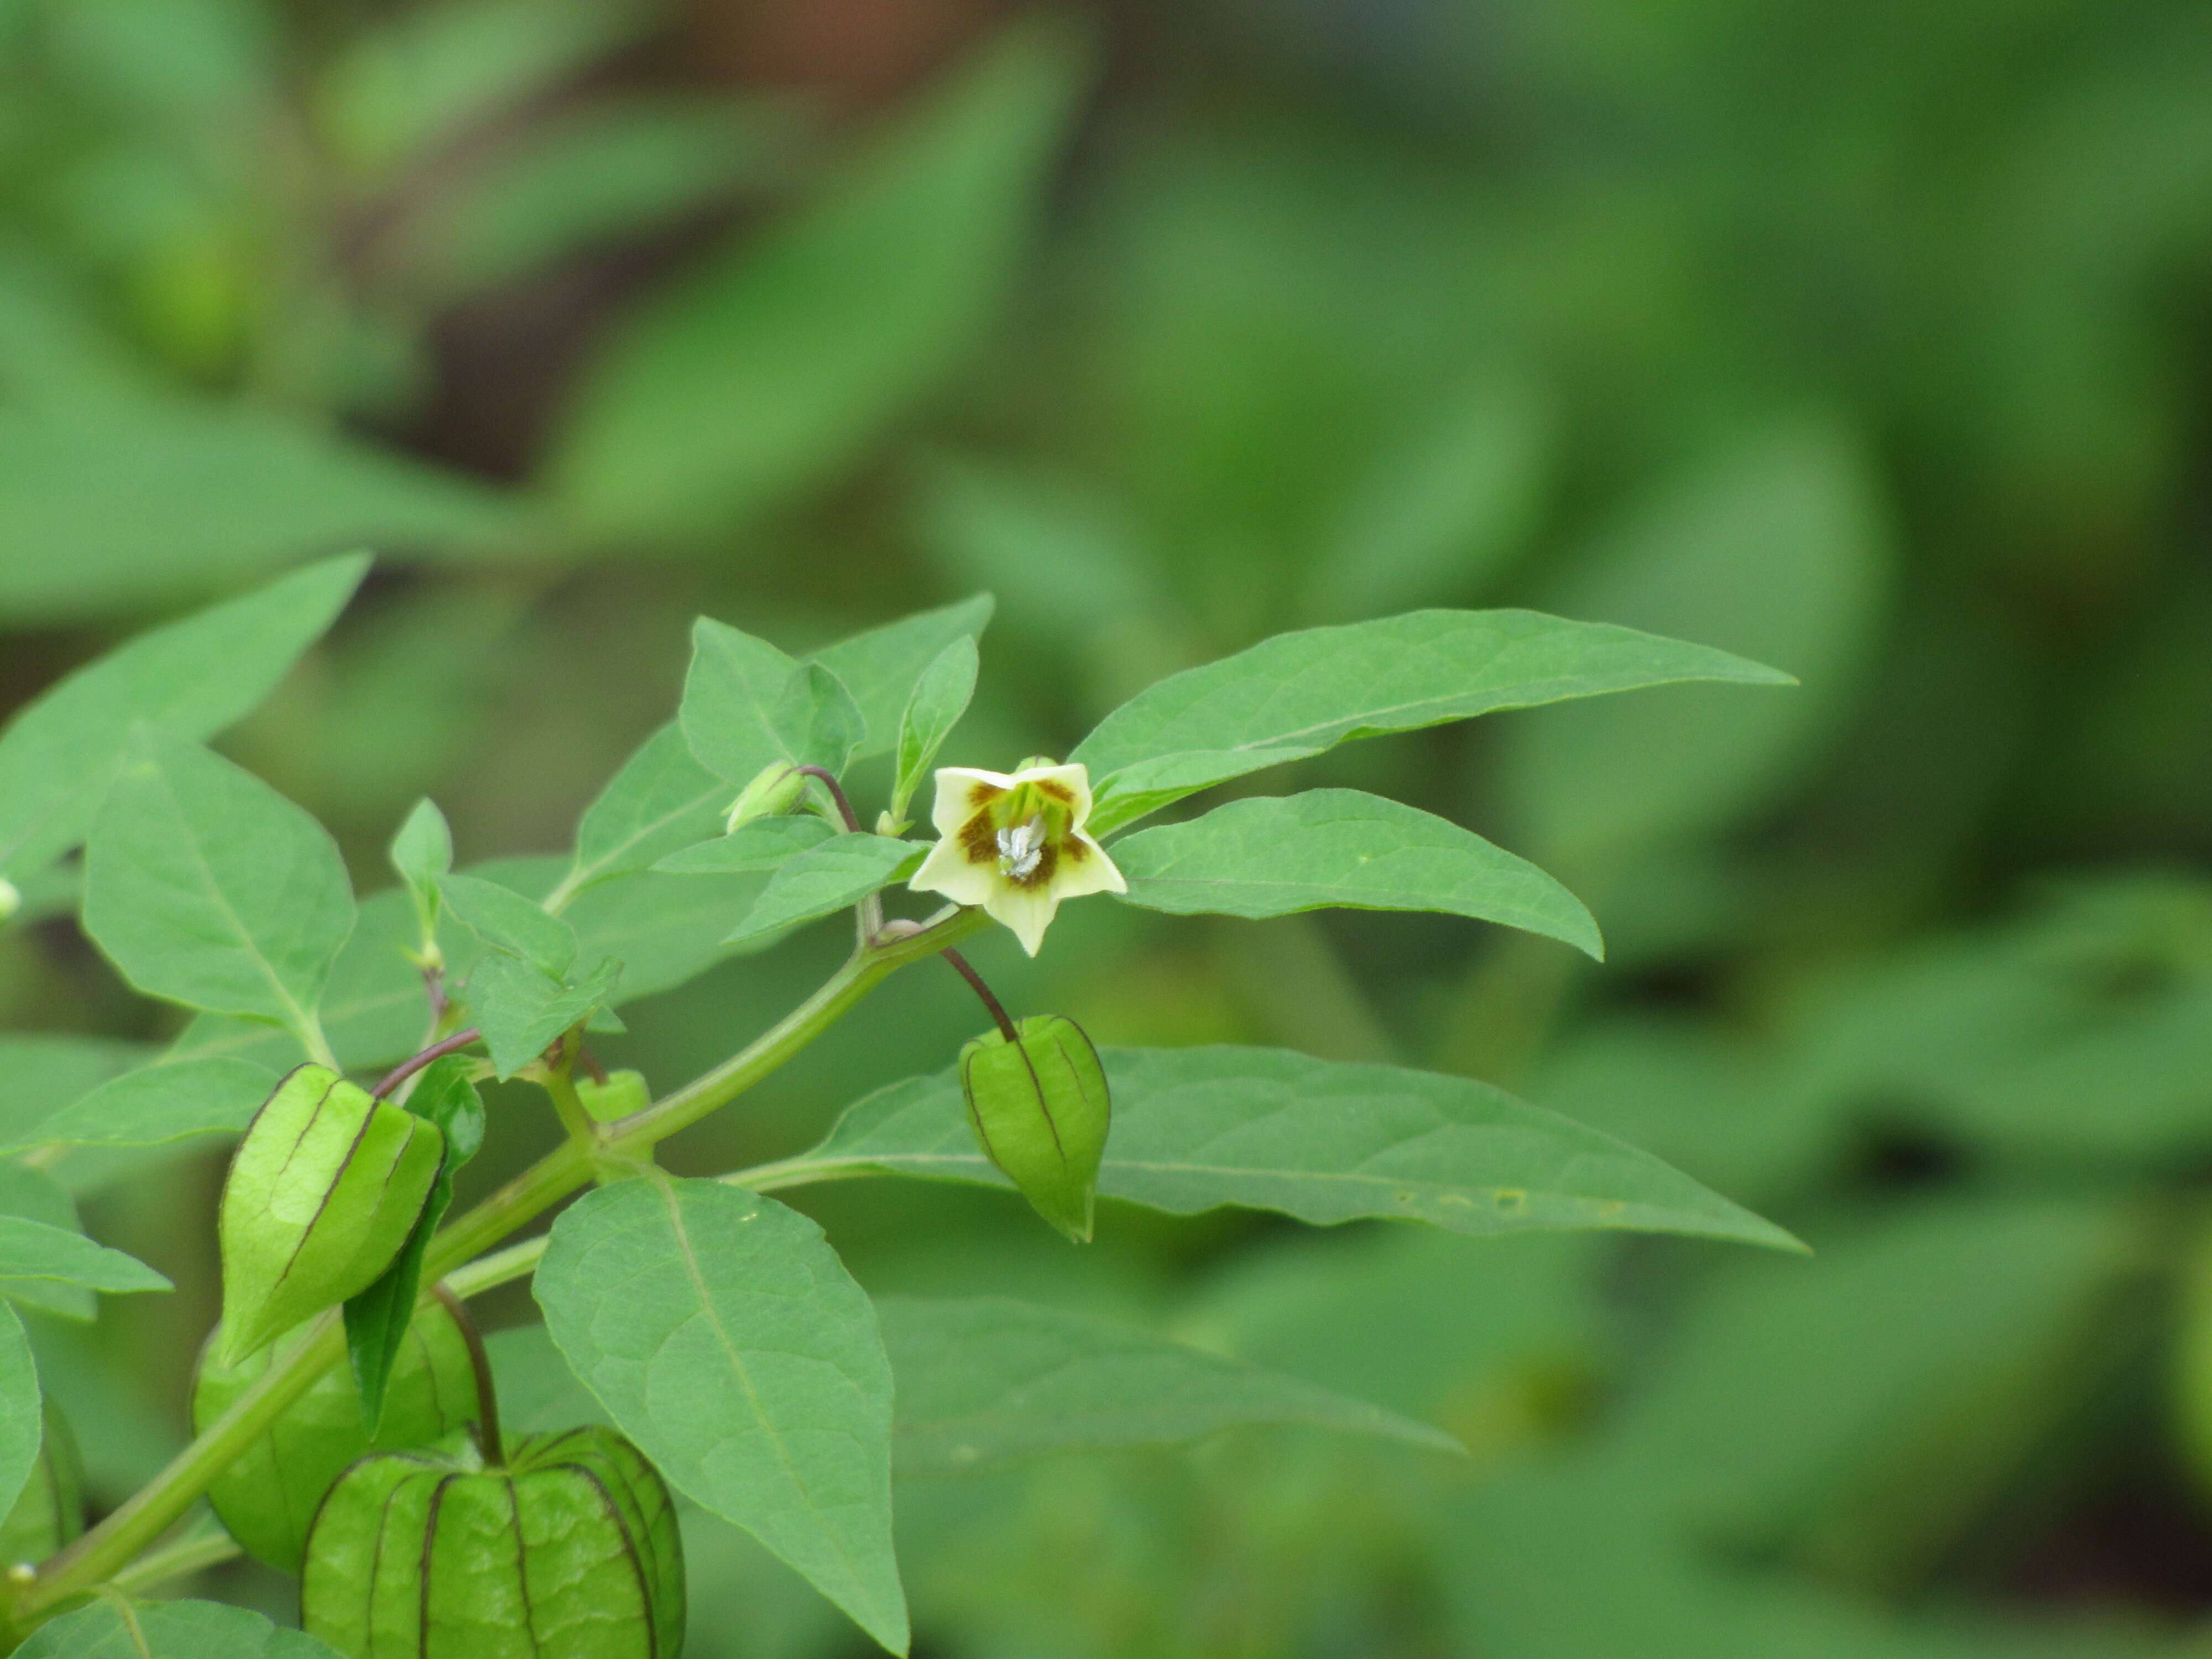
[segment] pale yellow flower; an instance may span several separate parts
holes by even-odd
[[[1028,953],[1034,957],[1061,900],[1100,892],[1126,892],[1127,883],[1099,843],[1083,830],[1093,805],[1085,767],[1035,762],[1009,775],[965,768],[937,769],[933,821],[941,837],[908,884],[914,890],[936,892],[960,905],[978,906],[1015,933]]]

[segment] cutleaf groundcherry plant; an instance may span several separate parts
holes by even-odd
[[[137,641],[54,688],[1,737],[0,894],[36,890],[40,915],[75,901],[85,931],[133,988],[191,1015],[167,1054],[48,1109],[4,1150],[26,1183],[73,1147],[161,1151],[242,1131],[220,1221],[226,1304],[193,1394],[195,1437],[139,1491],[82,1534],[35,1508],[49,1413],[12,1300],[0,1300],[0,1504],[23,1556],[0,1576],[0,1638],[63,1655],[99,1644],[132,1601],[244,1549],[303,1578],[308,1653],[674,1657],[685,1606],[676,1496],[750,1532],[889,1651],[908,1650],[909,1621],[892,1539],[896,1413],[962,1420],[963,1456],[1053,1450],[1085,1435],[986,1375],[996,1353],[1059,1366],[1087,1400],[1207,1364],[1209,1425],[1236,1416],[1219,1364],[1163,1340],[1133,1369],[1080,1340],[1083,1321],[1010,1300],[908,1304],[885,1321],[819,1228],[775,1195],[830,1179],[924,1177],[1018,1190],[1068,1246],[1115,1225],[1113,1201],[1183,1213],[1238,1206],[1322,1224],[1374,1217],[1480,1235],[1528,1229],[1641,1228],[1791,1249],[1790,1236],[1640,1151],[1468,1079],[1256,1048],[1097,1048],[1065,1010],[1006,1008],[957,946],[997,921],[1035,956],[1061,902],[1086,896],[1160,912],[1261,917],[1328,907],[1433,911],[1544,933],[1599,955],[1595,921],[1557,881],[1464,826],[1364,792],[1330,787],[1206,803],[1207,788],[1363,739],[1532,705],[1693,679],[1770,685],[1787,677],[1705,647],[1529,612],[1431,611],[1281,635],[1157,684],[1109,714],[1060,763],[937,767],[972,693],[987,596],[901,619],[799,658],[722,621],[701,619],[680,708],[600,789],[564,858],[458,868],[441,813],[426,800],[394,828],[392,886],[358,896],[328,835],[306,812],[205,744],[252,707],[347,603],[367,561],[331,560]],[[822,1039],[870,1041],[863,1000],[887,976],[942,956],[981,1004],[958,1064],[858,1100],[811,1150],[711,1176],[672,1176],[655,1151]],[[845,913],[854,941],[844,963],[762,1031],[731,1031],[728,1057],[689,1079],[604,1066],[616,1009]],[[167,1280],[58,1221],[20,1218],[0,1232],[0,1297],[158,1293]],[[514,1334],[537,1401],[567,1400],[571,1419],[502,1433],[494,1357],[466,1310],[470,1297],[526,1278],[544,1324]],[[454,1207],[453,1172],[491,1138],[531,1134],[533,1099],[558,1144],[471,1208]],[[215,1605],[158,1621],[183,1658],[262,1650],[259,1615]],[[1449,1451],[1436,1429],[1344,1401],[1331,1420]],[[909,1358],[934,1322],[970,1356],[955,1375]],[[881,756],[891,781],[863,830],[854,763]],[[1127,1402],[1165,1439],[1187,1437],[1170,1393]],[[907,839],[908,803],[934,777],[933,842]],[[1253,1370],[1255,1419],[1278,1409],[1277,1380]]]

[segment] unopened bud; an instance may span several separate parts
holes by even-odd
[[[309,1063],[287,1075],[257,1113],[236,1152],[225,1185],[219,1224],[223,1272],[224,1358],[234,1362],[304,1319],[356,1294],[379,1277],[398,1253],[419,1213],[443,1155],[443,1139],[434,1124],[374,1097],[325,1066]]]
[[[574,1085],[579,1099],[592,1119],[596,1122],[609,1123],[644,1109],[651,1102],[650,1091],[642,1074],[632,1069],[611,1072],[604,1084],[587,1079],[579,1079]]]
[[[732,833],[744,825],[764,817],[792,813],[805,798],[809,781],[808,776],[789,763],[775,763],[767,767],[750,782],[729,807],[726,818],[726,833]]]
[[[958,1060],[971,1127],[985,1155],[1011,1179],[1042,1217],[1073,1242],[1087,1242],[1091,1237],[1096,1181],[1109,1129],[1109,1105],[1107,1079],[1095,1048],[1079,1026],[1062,1016],[1028,1017],[1017,1023],[1018,1042],[994,1030],[966,1044]]]
[[[389,1659],[479,1659],[487,1653],[588,1656],[588,1659],[647,1659],[676,1653],[686,1631],[684,1559],[673,1504],[657,1471],[629,1442],[608,1428],[592,1426],[511,1442],[503,1465],[490,1468],[470,1443],[366,1457],[349,1467],[331,1489],[314,1519],[300,1595],[303,1629],[341,1653]]]

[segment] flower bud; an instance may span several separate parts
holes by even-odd
[[[452,1433],[476,1415],[472,1370],[465,1340],[444,1305],[428,1302],[416,1310],[388,1380],[380,1431],[373,1440],[363,1427],[360,1395],[350,1365],[330,1367],[216,1478],[207,1494],[220,1519],[242,1548],[268,1565],[288,1572],[299,1572],[310,1524],[325,1493],[346,1468],[368,1453],[422,1445]],[[276,1347],[256,1348],[234,1365],[222,1362],[219,1330],[203,1349],[191,1400],[194,1431],[204,1431],[265,1372]]]
[[[0,1565],[39,1561],[55,1553],[84,1530],[82,1465],[76,1442],[65,1419],[50,1398],[44,1403],[42,1438],[35,1463],[21,1493],[0,1523]]]
[[[1018,1042],[994,1030],[964,1045],[958,1060],[970,1125],[985,1155],[1010,1178],[1042,1218],[1074,1243],[1091,1237],[1095,1185],[1109,1123],[1108,1082],[1096,1050],[1080,1027],[1062,1016],[1029,1017],[1017,1022]]]
[[[726,833],[733,833],[743,825],[762,818],[791,813],[805,798],[809,779],[792,763],[778,762],[768,766],[749,783],[728,809],[726,819]]]
[[[650,1091],[641,1073],[630,1070],[620,1070],[611,1073],[604,1085],[587,1078],[575,1080],[575,1091],[588,1115],[598,1123],[611,1122],[645,1109],[651,1103]]]
[[[421,1209],[442,1157],[443,1139],[434,1124],[374,1097],[324,1066],[309,1064],[289,1073],[257,1113],[233,1159],[220,1210],[226,1362],[234,1362],[302,1320],[358,1292],[375,1279],[397,1255]]]
[[[343,1654],[391,1659],[482,1659],[484,1655],[574,1656],[574,1659],[648,1659],[676,1654],[684,1636],[684,1565],[672,1503],[657,1470],[613,1430],[594,1426],[520,1439],[502,1468],[486,1467],[471,1443],[360,1460],[333,1485],[314,1518],[301,1593],[303,1629]]]

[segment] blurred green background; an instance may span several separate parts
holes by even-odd
[[[1282,629],[1431,605],[1524,605],[1718,644],[1798,674],[1792,694],[1680,688],[1363,745],[1300,770],[1412,799],[1547,865],[1592,904],[1611,958],[1446,919],[1334,914],[1254,925],[1073,906],[1035,965],[996,936],[974,952],[1016,1010],[1068,1012],[1103,1042],[1255,1042],[1470,1072],[1631,1139],[1804,1236],[1809,1262],[1678,1241],[1498,1240],[1103,1209],[1098,1244],[1073,1250],[1001,1195],[866,1182],[800,1194],[871,1289],[1024,1293],[1160,1328],[1434,1420],[1467,1441],[1468,1458],[1253,1430],[1174,1454],[1078,1458],[899,1489],[902,1551],[926,1656],[1917,1659],[2212,1651],[2212,9],[2198,0],[1139,0],[1036,15],[984,0],[0,0],[0,709],[138,628],[316,554],[368,544],[380,564],[335,635],[225,746],[332,825],[368,892],[399,817],[423,793],[444,805],[466,860],[562,848],[580,805],[675,703],[696,611],[800,647],[983,588],[999,596],[978,702],[944,757],[986,767],[1056,752],[1150,679]],[[42,1322],[40,1353],[110,1504],[181,1438],[189,1362],[214,1305],[215,1157],[81,1182],[92,1228],[175,1277],[178,1297],[112,1303],[96,1334]],[[746,1104],[671,1148],[686,1169],[793,1152],[867,1087],[946,1062],[981,1018],[951,974],[907,975]],[[830,924],[631,1009],[607,1054],[669,1086],[734,1048],[839,956]],[[114,1037],[118,1061],[174,1033],[80,938],[58,886],[0,941],[0,1026]],[[834,1611],[734,1533],[694,1531],[695,1659],[829,1659],[866,1650]],[[471,1181],[486,1184],[552,1136],[518,1094]],[[201,1588],[284,1610],[286,1587],[234,1568]]]

